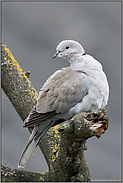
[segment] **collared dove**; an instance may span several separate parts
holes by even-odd
[[[37,100],[37,104],[36,104],[27,118],[24,123],[24,127],[34,127],[32,133],[22,154],[17,167],[25,167],[28,161],[39,142],[42,138],[44,134],[54,123],[60,119],[65,121],[72,117],[76,114],[81,112],[86,111],[94,112],[105,106],[106,106],[108,100],[109,92],[109,88],[106,76],[102,69],[102,65],[90,55],[86,54],[82,46],[78,42],[71,40],[64,40],[57,45],[56,51],[57,51],[53,58],[57,57],[61,57],[68,60],[70,62],[70,66],[57,71],[47,79],[40,91],[39,96]]]

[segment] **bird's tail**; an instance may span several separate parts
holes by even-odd
[[[22,167],[23,169],[25,167],[27,163],[35,149],[39,142],[41,138],[41,136],[39,136],[35,141],[36,133],[33,129],[33,131],[25,147],[18,163],[18,168]]]
[[[32,134],[31,135],[23,151],[19,161],[18,164],[18,168],[22,167],[23,168],[25,167],[27,163],[35,149],[41,139],[46,131],[52,126],[53,122],[49,121],[51,122],[48,121],[43,124],[39,126],[33,128]]]

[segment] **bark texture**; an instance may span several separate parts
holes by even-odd
[[[41,174],[40,173],[28,172],[20,170],[11,169],[3,164],[2,168],[2,181],[11,182],[38,182],[42,181],[47,182],[47,181],[68,182],[90,182],[91,180],[89,170],[85,159],[84,152],[87,149],[86,144],[86,140],[94,135],[98,138],[107,130],[108,126],[108,118],[105,117],[106,111],[105,107],[99,111],[94,113],[88,113],[84,112],[76,115],[70,120],[63,123],[64,124],[54,126],[47,131],[42,140],[39,144],[39,146],[43,153],[49,168],[49,170]],[[30,112],[32,108],[36,103],[36,101],[38,94],[35,89],[31,84],[28,77],[29,77],[30,72],[24,72],[15,59],[8,48],[1,41],[1,77],[2,87],[4,91],[10,100],[16,110],[23,121],[27,117]],[[33,129],[29,129],[30,131]]]

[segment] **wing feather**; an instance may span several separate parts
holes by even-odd
[[[87,74],[71,70],[70,67],[65,67],[67,68],[62,68],[62,69],[54,73],[46,82],[41,89],[40,93],[39,94],[39,99],[38,97],[36,108],[37,112],[43,113],[53,111],[55,110],[56,112],[61,113],[67,112],[68,110],[82,100],[82,99],[84,95],[83,94],[88,87],[87,86],[87,77],[85,80],[86,75]],[[45,96],[44,94],[45,92]]]
[[[36,108],[35,105],[31,112],[28,118],[24,121],[24,125],[22,126],[27,127],[33,127],[39,125],[48,119],[58,114],[56,111],[52,111],[47,113],[38,113],[36,110]]]
[[[35,107],[28,118],[25,122],[24,126],[26,127],[30,127],[41,124],[44,121],[58,114],[67,112],[70,108],[74,107],[77,103],[81,101],[85,94],[87,93],[88,87],[87,77],[85,73],[81,73],[76,71],[71,70],[70,67],[66,67],[54,73],[46,82],[41,89],[40,93],[39,91],[39,96],[37,100],[37,103]]]

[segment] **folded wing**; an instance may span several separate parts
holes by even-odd
[[[39,96],[37,100],[37,104],[36,105],[31,112],[28,118],[25,120],[24,127],[30,127],[39,125],[50,118],[59,114],[61,114],[66,113],[69,109],[73,107],[82,100],[83,97],[87,94],[89,87],[88,80],[87,82],[86,74],[81,72],[73,71],[68,67],[66,67],[54,73],[45,83],[41,89],[40,93],[39,91]]]

